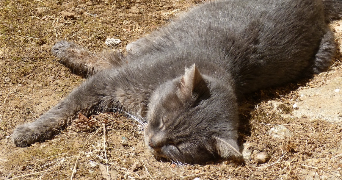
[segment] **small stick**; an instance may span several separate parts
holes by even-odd
[[[77,171],[77,166],[80,155],[81,154],[79,154],[74,165],[71,177],[70,179],[73,180],[73,178]]]
[[[80,154],[85,152],[80,152],[76,160],[73,170],[72,174],[70,179],[72,180],[75,175],[77,171],[77,168],[76,170],[78,162],[78,161],[80,157]],[[93,135],[98,133],[100,129],[100,127],[97,131],[96,129],[96,132],[91,135],[87,140],[83,146],[82,149],[87,145],[90,139],[90,137],[91,139]]]
[[[108,176],[110,180],[111,179],[110,177],[108,164],[108,160],[106,150],[106,128],[105,123],[102,123],[103,127],[103,149],[105,157],[106,168],[107,176],[107,178]]]
[[[17,90],[16,87],[14,91],[10,91],[5,98],[3,104],[5,104],[9,96]]]
[[[22,175],[20,176],[14,177],[11,179],[23,179],[25,177],[36,175],[40,174],[45,173],[52,170],[53,169],[58,167],[62,165],[61,164],[65,161],[63,159],[58,162],[58,163],[51,167],[47,169],[42,171],[36,172],[31,173]]]
[[[150,173],[149,172],[146,166],[144,161],[142,161],[144,167],[146,171],[151,178],[151,179],[155,180],[154,179]]]
[[[309,168],[318,169],[320,168],[312,166],[311,166],[303,164],[301,164],[301,166]]]

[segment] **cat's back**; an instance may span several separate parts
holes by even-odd
[[[284,83],[297,78],[301,72],[309,66],[312,62],[321,40],[327,29],[324,19],[324,15],[322,1],[318,0],[244,0],[219,0],[200,5],[181,15],[177,19],[166,26],[137,41],[135,45],[135,52],[130,54],[129,58],[136,59],[154,64],[167,64],[172,75],[195,63],[199,69],[207,73],[217,72],[217,68],[223,68],[226,73],[231,73],[239,85],[241,90],[248,89],[252,91],[260,88]],[[219,72],[208,75],[223,76]],[[167,76],[163,68],[160,73]],[[158,74],[158,69],[153,70]],[[207,64],[212,62],[213,66]]]
[[[198,7],[181,17],[179,22],[176,22],[170,26],[170,31],[180,32],[178,36],[175,32],[175,37],[178,41],[179,51],[184,50],[188,52],[193,52],[197,55],[193,55],[197,61],[211,61],[226,69],[226,72],[230,73],[236,81],[238,90],[242,92],[248,92],[267,87],[282,84],[294,80],[307,73],[313,68],[317,54],[323,41],[327,41],[326,48],[329,53],[334,49],[333,45],[329,44],[332,36],[328,27],[325,21],[324,8],[322,0],[257,0],[253,1],[243,0],[219,0]],[[325,70],[329,63],[332,54],[327,54],[327,61],[322,63],[322,70]],[[180,30],[184,27],[188,27],[191,31],[184,33]],[[329,34],[327,38],[323,40],[326,34]]]
[[[197,6],[182,14],[168,25],[152,33],[146,37],[152,43],[160,45],[169,48],[169,45],[187,46],[189,41],[192,42],[197,40],[210,39],[215,40],[236,34],[242,33],[254,23],[256,22],[263,25],[265,27],[263,30],[259,29],[261,31],[269,31],[265,28],[276,28],[276,24],[287,26],[291,24],[309,24],[318,19],[316,18],[323,18],[322,13],[323,8],[321,0],[256,0],[252,1],[248,0],[217,0]],[[143,42],[148,44],[148,41]],[[205,43],[202,48],[206,46]]]

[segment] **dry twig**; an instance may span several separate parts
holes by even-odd
[[[106,168],[107,177],[110,179],[111,179],[109,172],[108,161],[106,150],[106,127],[105,123],[102,123],[103,127],[103,149],[105,158]]]

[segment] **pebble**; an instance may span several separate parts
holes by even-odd
[[[62,16],[65,20],[72,19],[70,20],[75,20],[76,18],[76,17],[75,13],[71,12],[63,11],[61,12],[60,12]]]
[[[283,125],[279,125],[277,126],[276,126],[270,129],[268,133],[272,138],[279,139],[284,139],[288,137],[291,137],[292,135],[291,131],[288,129]]]
[[[128,146],[128,139],[126,137],[122,137],[121,142],[122,145],[124,146]]]
[[[250,160],[251,158],[252,151],[251,149],[252,145],[249,143],[247,142],[243,144],[242,156],[243,156],[244,161],[246,161],[246,162]]]
[[[96,167],[98,164],[95,162],[91,160],[89,162],[90,167]]]
[[[267,152],[260,152],[256,154],[255,157],[255,161],[260,164],[266,163],[270,158],[270,157]]]
[[[105,40],[105,44],[108,46],[115,46],[121,43],[121,40],[119,39],[112,38],[108,38]]]
[[[294,104],[293,105],[293,109],[298,109],[298,105],[296,103]]]

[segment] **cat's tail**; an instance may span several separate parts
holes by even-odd
[[[323,0],[324,7],[325,13],[326,21],[329,22],[333,20],[335,20],[342,19],[342,0]]]

